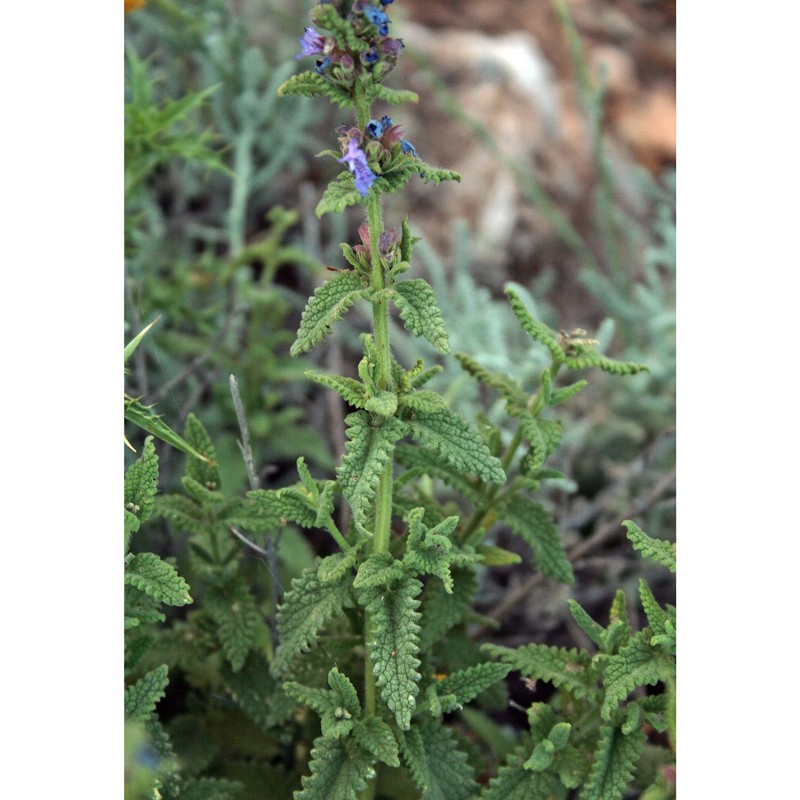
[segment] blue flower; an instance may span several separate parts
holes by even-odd
[[[366,130],[368,134],[374,138],[379,138],[382,136],[384,128],[381,122],[376,121],[378,120],[370,119],[366,126]]]
[[[348,139],[347,151],[342,158],[337,160],[341,163],[346,163],[350,171],[355,177],[355,187],[364,198],[376,177],[369,167],[366,160],[366,156],[363,150],[359,147],[355,138]]]
[[[381,4],[381,5],[385,6],[390,4],[394,1],[392,0],[380,0]]]
[[[362,59],[365,63],[370,64],[374,63],[378,60],[379,54],[375,48],[371,48],[360,55]]]
[[[383,115],[381,119],[381,124],[385,130],[393,126],[393,122],[391,118],[387,115]]]
[[[331,65],[333,63],[330,58],[325,57],[317,62],[315,69],[318,74],[323,74]]]
[[[325,43],[325,38],[312,27],[308,25],[305,29],[304,35],[299,41],[301,48],[301,53],[295,56],[296,59],[311,55],[322,54]]]
[[[388,32],[389,19],[386,13],[373,6],[367,5],[362,8],[362,14],[372,23],[378,26],[378,31],[380,35],[386,35]]]
[[[414,157],[418,157],[415,147],[411,143],[404,139],[400,139],[400,143],[403,153],[412,155]]]

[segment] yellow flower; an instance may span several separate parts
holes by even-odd
[[[124,11],[126,14],[131,11],[136,10],[142,7],[146,4],[146,0],[124,0]]]

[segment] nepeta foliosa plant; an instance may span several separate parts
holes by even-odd
[[[396,105],[417,100],[415,94],[383,85],[405,45],[392,35],[391,0],[318,3],[300,41],[300,57],[316,63],[282,84],[279,95],[325,96],[351,115],[326,155],[343,166],[317,203],[318,216],[360,205],[365,210],[357,244],[342,243],[343,261],[306,304],[291,354],[299,357],[323,343],[332,328],[358,301],[372,307],[372,330],[362,335],[363,354],[351,376],[308,370],[308,378],[340,395],[352,410],[346,418],[347,449],[333,477],[316,478],[300,456],[297,484],[277,489],[254,488],[241,500],[224,497],[212,443],[197,418],[190,417],[184,440],[205,459],[189,458],[183,494],[153,499],[157,469],[151,445],[129,479],[133,531],[152,511],[189,534],[188,584],[169,563],[129,555],[131,612],[137,629],[164,619],[159,603],[182,605],[203,594],[198,607],[173,626],[158,654],[169,664],[151,666],[143,654],[158,634],[146,633],[128,659],[150,670],[128,688],[133,718],[148,726],[157,751],[184,764],[159,785],[164,798],[264,797],[303,800],[553,800],[620,800],[635,787],[649,800],[674,797],[675,608],[660,606],[643,580],[639,595],[648,624],[637,632],[630,625],[624,592],[617,593],[605,628],[573,600],[569,611],[597,652],[530,644],[516,649],[474,642],[472,622],[493,623],[473,610],[482,570],[521,562],[521,556],[492,543],[501,524],[526,544],[534,570],[569,585],[575,578],[552,515],[536,493],[561,474],[545,465],[560,444],[562,423],[553,410],[583,390],[587,380],[567,375],[594,367],[616,375],[633,375],[646,367],[605,357],[583,329],[556,332],[534,318],[516,291],[506,290],[513,316],[550,361],[534,385],[523,385],[509,375],[488,370],[467,354],[455,354],[462,368],[501,399],[516,428],[508,438],[486,420],[478,426],[450,410],[443,397],[425,386],[440,367],[398,363],[390,341],[390,315],[396,313],[411,335],[424,338],[443,356],[451,349],[433,288],[421,277],[409,277],[415,241],[407,219],[386,225],[381,199],[417,177],[433,185],[460,175],[425,163],[403,133],[398,114],[372,108],[377,103]],[[327,532],[336,551],[302,570],[282,599],[261,597],[239,564],[241,531],[274,539],[289,525]],[[552,684],[553,696],[526,709],[529,731],[511,740],[486,712],[508,706],[505,678],[513,671],[532,687],[537,680]],[[174,665],[196,692],[189,712],[163,728],[153,714]],[[630,521],[627,535],[642,554],[675,571],[675,545],[650,538]],[[237,744],[246,750],[247,762],[226,760]],[[162,573],[177,593],[165,593]]]

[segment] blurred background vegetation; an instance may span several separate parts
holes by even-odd
[[[612,381],[593,373],[589,388],[571,403],[558,468],[570,479],[553,482],[548,498],[576,569],[574,596],[588,612],[602,614],[619,585],[635,597],[639,576],[647,579],[661,602],[674,602],[674,585],[658,570],[642,575],[643,562],[628,547],[620,520],[631,517],[654,537],[675,538],[675,3],[656,0],[512,0],[443,2],[400,1],[392,5],[393,24],[407,46],[390,85],[416,90],[421,102],[393,114],[424,160],[462,172],[462,184],[430,188],[419,182],[389,203],[386,223],[397,227],[406,212],[413,230],[422,236],[416,265],[434,285],[455,352],[464,351],[487,368],[507,370],[525,385],[545,366],[514,320],[501,289],[511,281],[542,320],[557,329],[585,328],[615,358],[648,363],[651,372]],[[342,401],[302,377],[308,367],[354,372],[368,318],[357,316],[305,359],[287,355],[307,296],[325,279],[325,266],[343,266],[338,242],[356,243],[360,209],[318,221],[312,210],[334,169],[313,154],[331,146],[343,112],[305,98],[276,98],[277,85],[308,64],[295,60],[311,0],[153,0],[126,4],[125,169],[125,340],[159,319],[127,365],[126,392],[155,408],[179,432],[192,412],[202,421],[215,445],[226,494],[235,498],[248,488],[228,376],[238,378],[261,486],[275,488],[296,481],[295,459],[302,454],[315,474],[330,475],[344,446]],[[509,646],[535,641],[561,645],[586,644],[568,612],[565,587],[529,574],[524,564],[495,569],[485,574],[479,610],[499,623],[479,635]],[[452,359],[425,352],[396,325],[391,336],[398,359],[410,365],[420,355],[445,367],[435,384],[467,418],[502,419],[497,398],[484,392]],[[286,582],[331,544],[300,534],[282,538],[280,556]],[[163,522],[142,533],[143,548],[181,557],[181,539]],[[159,448],[161,492],[178,488],[185,456],[162,444]],[[133,427],[125,433],[138,450],[145,435]],[[500,546],[517,547],[501,528],[495,535]]]

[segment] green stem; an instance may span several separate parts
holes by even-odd
[[[471,545],[478,543],[470,538],[480,529],[500,491],[503,487],[495,484],[487,493],[483,503],[476,510],[468,525],[460,537],[462,543],[469,541]],[[523,439],[522,427],[519,426],[505,451],[501,461],[502,468],[506,474]],[[543,384],[528,403],[528,408],[534,417],[538,417],[545,405]],[[554,361],[550,368],[552,381],[554,381],[562,365],[561,361]]]

